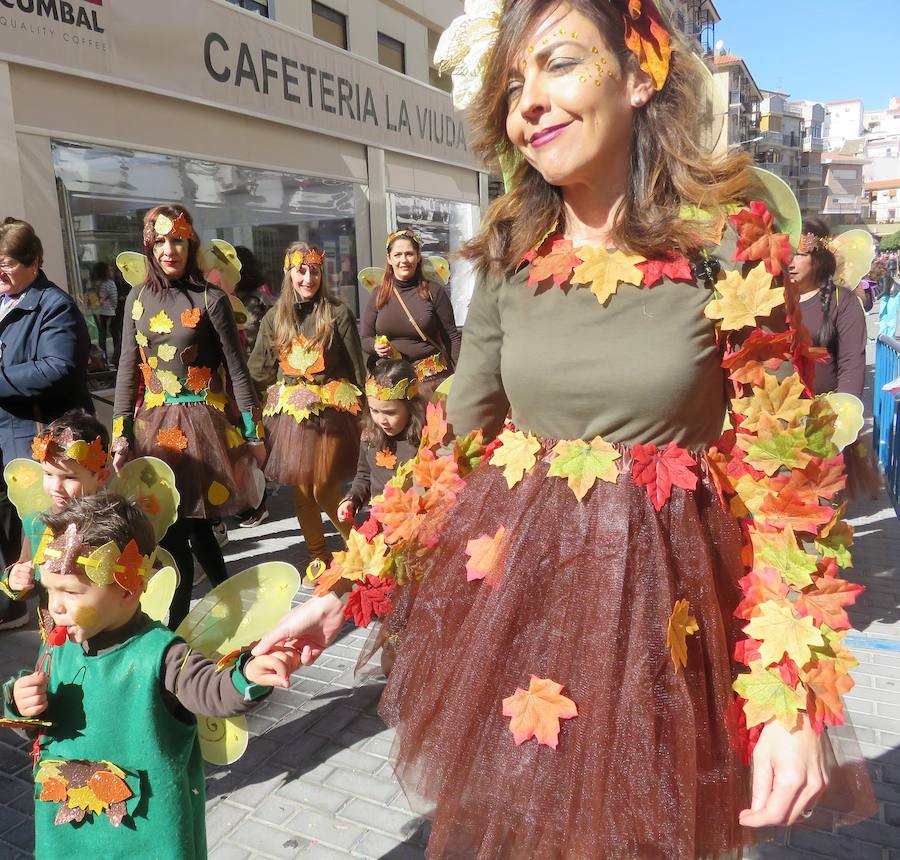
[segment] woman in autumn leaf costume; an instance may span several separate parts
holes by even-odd
[[[840,575],[851,537],[832,500],[843,484],[841,455],[830,439],[835,417],[827,402],[811,398],[812,351],[782,270],[791,253],[744,155],[713,159],[695,144],[699,86],[689,55],[647,0],[511,0],[471,4],[441,40],[436,61],[454,70],[454,95],[471,97],[477,151],[511,173],[511,191],[492,204],[480,233],[464,251],[480,272],[447,411],[458,440],[447,444],[427,430],[420,458],[373,509],[383,530],[342,563],[344,581],[381,565],[380,577],[419,585],[401,590],[387,624],[399,638],[398,654],[379,710],[396,729],[396,771],[408,794],[427,803],[433,821],[427,857],[573,859],[737,857],[758,826],[792,823],[815,806],[828,780],[829,745],[823,727],[841,724],[853,659],[841,643],[854,590]],[[339,603],[331,594],[298,610],[260,643],[259,651],[285,635],[301,636],[307,661],[333,636]],[[492,442],[478,459],[472,449],[474,430]],[[865,782],[852,786],[864,807]]]
[[[343,482],[354,476],[359,450],[359,416],[365,373],[359,335],[352,313],[345,303],[329,295],[323,284],[325,252],[304,242],[296,242],[287,247],[284,260],[284,278],[278,302],[264,316],[249,362],[250,371],[259,388],[267,393],[263,413],[267,434],[268,457],[265,469],[268,480],[294,487],[297,516],[302,528],[310,560],[327,561],[328,556],[321,514],[324,510],[346,540],[351,523],[339,521],[337,513]]]
[[[183,206],[156,206],[145,215],[143,236],[147,273],[145,282],[133,288],[127,299],[123,343],[116,384],[112,449],[117,470],[131,455],[159,457],[173,469],[181,499],[178,518],[160,543],[175,557],[181,579],[170,609],[170,626],[174,629],[187,614],[193,582],[194,553],[214,585],[228,577],[223,557],[209,521],[257,506],[260,492],[254,472],[264,456],[260,434],[258,398],[247,368],[227,293],[205,281],[198,264],[199,241],[189,212]],[[228,397],[226,380],[230,380],[237,404]],[[240,417],[240,430],[229,421],[229,416]]]

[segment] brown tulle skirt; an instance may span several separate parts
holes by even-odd
[[[326,408],[320,415],[309,417],[298,423],[290,414],[282,413],[264,418],[268,456],[265,473],[267,479],[280,484],[295,486],[326,486],[354,478],[357,467],[361,432],[359,419],[351,413],[333,408]]]
[[[499,469],[485,464],[474,472],[445,521],[437,547],[415,565],[425,577],[418,589],[404,589],[384,629],[399,649],[379,710],[384,720],[397,728],[396,771],[412,801],[422,800],[433,821],[428,858],[539,858],[543,860],[736,857],[747,835],[737,822],[739,811],[749,806],[749,779],[734,730],[731,655],[741,622],[732,615],[740,597],[741,543],[738,525],[723,509],[708,481],[692,492],[676,488],[660,513],[655,511],[645,490],[623,475],[616,484],[600,482],[578,503],[564,481],[546,479],[546,464],[539,464],[510,492]],[[531,740],[516,746],[501,701],[529,685],[530,675],[556,680],[578,708],[577,718],[563,721],[556,750]],[[511,538],[501,577],[494,583],[466,580],[466,544],[470,539],[493,534],[503,524]],[[666,643],[667,625],[675,600],[687,599],[701,629],[687,640],[688,666],[676,674]]]
[[[250,446],[243,443],[229,449],[226,431],[230,429],[233,440],[240,439],[240,433],[228,421],[223,413],[205,403],[175,403],[139,410],[135,422],[135,456],[152,456],[161,459],[172,468],[180,496],[179,517],[211,519],[232,515],[258,506],[263,485]],[[179,429],[188,443],[182,452],[162,445],[158,441],[159,432]]]

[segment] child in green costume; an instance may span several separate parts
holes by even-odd
[[[36,744],[35,801],[36,857],[130,857],[193,860],[206,857],[204,776],[195,713],[227,718],[247,711],[275,686],[286,687],[299,659],[295,652],[282,650],[259,659],[243,653],[228,672],[192,650],[179,636],[140,612],[139,600],[149,573],[156,544],[152,525],[138,506],[116,495],[104,492],[71,501],[63,510],[42,516],[53,538],[43,550],[41,583],[48,595],[48,610],[57,627],[48,635],[36,672],[22,672],[3,687],[5,716],[50,720]]]
[[[79,409],[73,409],[64,414],[33,440],[32,447],[33,459],[40,464],[44,492],[51,502],[48,512],[57,512],[72,499],[95,493],[106,484],[110,476],[108,465],[109,432],[94,416]],[[39,517],[42,512],[30,511],[22,516],[22,548],[19,558],[10,568],[6,580],[0,580],[0,588],[16,601],[31,596],[36,582],[40,580],[40,573],[33,560],[45,528]],[[16,503],[16,484],[35,481],[35,474],[29,470],[28,475],[18,476],[17,464],[28,461],[14,461],[8,465],[13,472],[9,482],[12,488],[11,496]]]

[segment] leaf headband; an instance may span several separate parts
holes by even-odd
[[[326,252],[311,248],[306,251],[296,250],[284,256],[284,271],[286,272],[293,268],[299,268],[305,265],[310,265],[323,266],[326,258]]]
[[[391,233],[388,237],[386,243],[386,250],[389,250],[392,243],[399,238],[405,238],[410,240],[420,247],[421,243],[418,237],[412,230],[405,228]]]
[[[144,240],[146,245],[152,245],[157,237],[167,237],[178,240],[190,240],[194,235],[193,226],[188,222],[183,212],[180,212],[174,220],[165,214],[159,214],[151,225],[147,225],[144,232]]]
[[[108,455],[99,436],[89,443],[84,440],[75,440],[71,429],[67,428],[61,430],[47,430],[42,434],[34,437],[32,443],[32,458],[40,463],[63,459],[72,459],[96,475],[107,465]]]
[[[835,252],[834,240],[830,236],[820,237],[811,233],[805,233],[801,235],[797,250],[797,253],[804,254],[808,254],[818,250],[834,254]]]
[[[498,36],[505,0],[465,0],[465,14],[454,19],[441,36],[433,59],[440,73],[450,72],[453,80],[453,103],[458,110],[464,110],[471,104],[480,90],[488,60]],[[623,11],[624,38],[627,49],[638,59],[641,69],[650,75],[657,91],[661,90],[668,77],[672,50],[670,33],[663,26],[660,14],[651,0],[608,0],[615,6]]]
[[[402,379],[391,387],[382,385],[371,375],[366,381],[365,392],[367,397],[382,401],[401,400],[410,400],[418,394],[419,388],[419,383],[417,379]]]
[[[114,541],[109,541],[97,548],[83,543],[75,525],[71,522],[60,536],[53,537],[52,532],[47,528],[33,560],[49,572],[65,575],[79,573],[79,566],[90,580],[101,587],[117,584],[130,595],[142,593],[149,578],[157,550],[147,556],[142,555],[134,539],[130,540],[122,551]]]

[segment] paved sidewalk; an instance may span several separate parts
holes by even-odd
[[[245,756],[230,768],[209,768],[207,784],[210,856],[215,860],[280,858],[416,860],[424,856],[425,822],[410,810],[393,776],[388,758],[392,739],[375,712],[382,685],[378,681],[356,684],[353,669],[366,635],[348,626],[342,638],[314,665],[296,674],[291,690],[279,690],[249,718],[254,737]],[[849,713],[868,762],[880,805],[876,817],[835,833],[828,815],[818,811],[807,825],[774,835],[773,840],[748,852],[749,858],[879,860],[900,860],[900,611],[897,606],[900,527],[885,497],[850,511],[857,533],[852,577],[868,587],[850,614],[854,624],[852,646],[861,664],[854,674],[857,686],[848,698]],[[0,858],[26,858],[31,847],[32,784],[26,746],[8,732],[0,733]],[[226,553],[232,573],[242,570],[260,557],[288,560],[303,568],[306,555],[286,491],[271,498],[272,520],[254,529],[233,529]],[[5,676],[16,668],[33,664],[37,633],[31,630],[0,634],[0,671]]]

